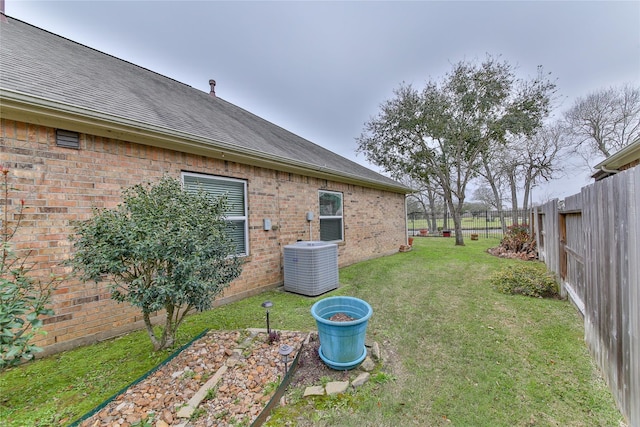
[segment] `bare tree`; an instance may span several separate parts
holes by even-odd
[[[532,137],[526,141],[525,149],[521,153],[522,158],[521,165],[522,186],[524,193],[522,208],[526,211],[528,207],[530,192],[536,181],[549,181],[562,171],[563,160],[568,156],[569,143],[564,137],[564,129],[560,123],[546,126],[541,129]]]
[[[420,211],[427,220],[427,228],[432,231],[438,227],[437,223],[438,213],[443,211],[442,200],[442,194],[438,192],[439,188],[434,182],[427,180],[417,180],[407,176],[397,180],[409,187],[418,190],[408,195],[408,203],[420,205]],[[414,209],[408,212],[414,212]]]
[[[439,188],[435,183],[429,180],[417,180],[407,175],[403,176],[393,176],[394,178],[408,187],[417,190],[416,192],[409,194],[407,203],[409,208],[409,214],[417,214],[418,212],[424,215],[427,220],[428,229],[433,232],[437,227],[437,215],[442,209],[442,195],[438,192]]]
[[[575,150],[585,161],[589,165],[600,156],[608,157],[612,154],[631,143],[640,136],[640,87],[629,85],[619,87],[613,87],[596,91],[584,97],[578,98],[573,106],[566,112],[564,117],[569,135],[574,138]]]
[[[502,207],[502,202],[510,201],[512,210],[512,223],[519,222],[518,210],[521,205],[525,212],[529,206],[529,197],[532,187],[536,181],[547,181],[562,170],[562,160],[567,153],[569,144],[564,136],[564,130],[559,123],[545,126],[533,135],[509,138],[505,144],[493,147],[491,151],[483,153],[483,168],[480,173],[487,185],[484,192],[492,192],[491,200],[499,213],[503,228],[506,229]],[[522,203],[518,201],[522,190],[524,193]],[[503,194],[509,192],[508,197]]]
[[[494,192],[490,186],[484,184],[477,187],[474,191],[472,196],[474,200],[480,202],[485,206],[485,210],[492,209],[501,210],[503,205],[503,200],[497,199]],[[502,185],[500,192],[500,198],[502,193]]]
[[[488,197],[493,201],[491,204],[497,210],[503,232],[506,232],[506,223],[504,213],[504,203],[510,200],[505,195],[507,188],[513,189],[511,177],[515,175],[515,170],[519,165],[516,158],[517,154],[515,154],[507,141],[504,145],[495,145],[482,153],[482,167],[479,172],[480,175],[488,186],[483,190],[485,199]],[[517,196],[512,193],[512,199]]]

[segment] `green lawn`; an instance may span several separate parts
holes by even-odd
[[[369,302],[374,309],[367,335],[380,343],[389,357],[367,386],[347,395],[312,400],[292,399],[289,405],[277,411],[270,425],[369,426],[619,426],[622,418],[603,380],[590,359],[583,341],[582,320],[568,301],[534,299],[497,293],[487,283],[488,276],[507,264],[521,261],[498,259],[486,254],[486,248],[498,240],[469,241],[465,247],[455,247],[453,239],[416,239],[414,250],[354,265],[340,270],[341,288],[331,294],[353,295]],[[7,426],[66,425],[99,404],[165,358],[169,353],[154,354],[144,333],[134,333],[114,340],[67,352],[13,369],[0,375],[0,421]],[[317,299],[273,291],[190,317],[180,332],[180,346],[206,328],[221,329],[264,327],[264,313],[259,303],[268,299],[275,303],[271,311],[271,325],[273,329],[310,330],[315,326],[309,310]]]

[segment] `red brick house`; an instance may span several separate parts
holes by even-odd
[[[23,199],[27,208],[19,234],[14,239],[17,249],[32,250],[30,260],[36,263],[33,273],[43,276],[69,273],[60,264],[71,256],[72,247],[68,239],[74,222],[92,217],[92,208],[112,208],[120,202],[121,190],[134,184],[158,180],[164,173],[181,179],[188,186],[197,180],[236,199],[235,208],[228,217],[238,225],[238,241],[246,261],[242,275],[225,291],[222,302],[245,297],[283,284],[283,247],[299,240],[328,240],[339,244],[339,266],[396,252],[406,241],[405,186],[310,142],[215,96],[213,80],[210,94],[7,16],[0,24],[0,165],[11,170],[13,181],[12,202]],[[56,315],[46,320],[47,335],[39,342],[49,354],[142,327],[140,314],[130,306],[113,302],[104,284],[83,283],[69,277],[60,284],[52,300]],[[307,221],[307,212],[313,212],[313,220]]]

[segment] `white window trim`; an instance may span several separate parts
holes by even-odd
[[[243,221],[244,225],[244,241],[245,252],[236,254],[239,256],[249,256],[249,244],[248,209],[247,186],[247,180],[232,178],[217,175],[186,172],[181,172],[181,183],[184,187],[184,176],[200,177],[206,179],[234,182],[243,184],[244,211],[244,215],[240,216],[237,215],[225,216],[225,220],[232,221]]]
[[[344,219],[344,194],[341,192],[326,190],[319,190],[318,193],[319,215],[318,216],[319,222],[323,219],[341,219],[341,239],[329,241],[326,242],[344,242],[344,230],[345,226]],[[341,204],[341,209],[342,215],[321,215],[320,202],[320,197],[322,193],[326,193],[335,194],[340,196]],[[321,229],[319,235],[321,237]]]

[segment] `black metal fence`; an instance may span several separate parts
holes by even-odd
[[[483,211],[465,212],[462,217],[462,232],[463,236],[467,236],[476,235],[480,238],[502,238],[505,229],[514,224],[528,224],[528,211],[520,210],[514,211],[510,210],[500,211]],[[453,219],[447,214],[439,213],[433,216],[422,212],[409,213],[408,220],[408,236],[435,236],[452,237],[456,234]]]

